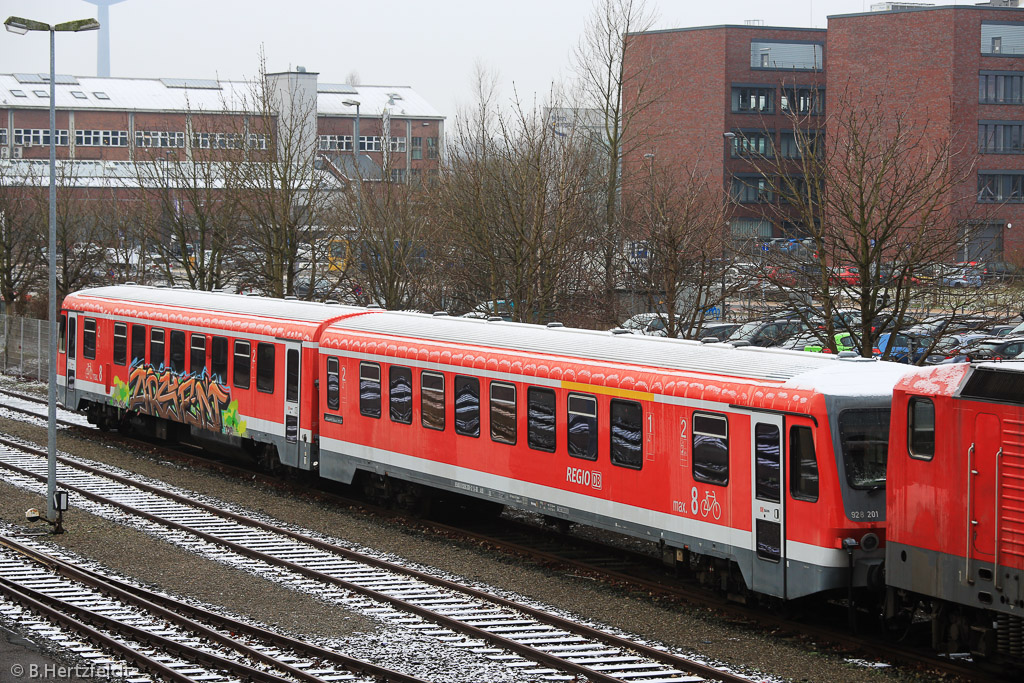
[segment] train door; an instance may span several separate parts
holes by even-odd
[[[69,311],[67,314],[67,323],[66,327],[67,341],[66,347],[67,351],[66,356],[66,377],[64,389],[64,394],[62,402],[65,407],[71,410],[75,410],[77,406],[74,401],[77,349],[77,317],[76,313]]]
[[[293,463],[304,469],[309,469],[308,450],[305,454],[305,462],[300,462],[299,433],[301,343],[293,342],[285,342],[286,358],[286,372],[284,412],[285,438],[285,452],[281,454],[281,461],[287,463]]]
[[[786,593],[785,572],[785,528],[783,482],[783,420],[781,416],[763,415],[754,415],[751,422],[752,438],[752,519],[752,538],[754,555],[752,577],[752,590],[785,598]]]
[[[978,413],[975,418],[973,439],[968,454],[968,494],[969,518],[967,527],[968,537],[967,557],[991,561],[995,546],[996,534],[994,495],[996,488],[996,465],[1001,449],[1001,425],[998,416],[988,413]]]

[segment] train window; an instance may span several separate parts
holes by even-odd
[[[145,364],[146,329],[145,325],[133,324],[131,330],[131,358],[133,366],[139,365],[140,366]]]
[[[807,426],[792,426],[790,430],[789,449],[789,470],[791,495],[795,499],[813,502],[818,500],[819,494],[819,478],[812,429]]]
[[[157,370],[162,370],[165,363],[165,330],[158,328],[151,328],[150,333],[150,351],[149,349],[150,365]]]
[[[389,414],[392,421],[397,423],[412,424],[412,372],[410,368],[399,366],[390,366],[389,371]]]
[[[596,461],[598,452],[597,419],[597,401],[594,396],[581,394],[569,394],[567,402],[567,442],[568,452],[570,456]]]
[[[692,472],[694,480],[724,486],[728,484],[729,471],[728,421],[726,415],[694,412],[692,420]]]
[[[889,432],[890,412],[884,408],[854,409],[843,411],[838,418],[840,440],[847,482],[852,488],[859,489],[876,490],[884,487],[886,479],[887,445]]]
[[[83,325],[83,356],[88,359],[95,359],[96,355],[97,335],[97,327],[96,320],[91,318],[85,318]]]
[[[251,359],[251,347],[250,342],[246,341],[237,340],[234,342],[233,359],[233,385],[238,388],[247,389],[250,385]]]
[[[206,336],[203,334],[192,334],[190,342],[189,373],[202,376],[206,370]]]
[[[62,314],[59,321],[58,338],[58,349],[59,353],[65,353],[66,349],[67,315]]]
[[[327,382],[326,387],[327,406],[329,410],[338,410],[340,406],[340,382],[339,359],[336,357],[328,357],[326,364],[326,378]]]
[[[299,397],[299,374],[300,358],[298,349],[287,349],[286,354],[286,401],[291,402],[297,402]]]
[[[76,358],[76,345],[77,341],[76,322],[77,318],[73,317],[69,319],[68,332],[68,356],[72,359]]]
[[[170,335],[169,353],[171,370],[176,373],[183,373],[185,370],[185,333],[181,331],[171,330]]]
[[[781,502],[781,464],[780,457],[781,437],[779,427],[773,424],[757,423],[754,430],[755,468],[755,495],[757,499],[768,502]]]
[[[530,387],[527,392],[527,429],[528,445],[531,449],[549,452],[554,452],[556,448],[556,424],[555,420],[556,398],[553,390],[544,388]]]
[[[128,332],[126,323],[114,323],[113,348],[113,364],[123,366],[127,364],[128,341]]]
[[[490,434],[493,442],[515,445],[517,441],[517,418],[516,387],[511,384],[492,382],[490,386]]]
[[[421,422],[424,427],[443,431],[445,427],[444,394],[444,378],[441,374],[424,371],[421,375]]]
[[[930,460],[934,457],[935,449],[935,413],[934,404],[931,399],[922,397],[911,397],[908,406],[908,442],[910,456],[917,459]]]
[[[270,343],[258,343],[256,355],[256,383],[258,391],[265,393],[274,393],[276,348],[274,344]]]
[[[359,368],[359,391],[360,413],[365,416],[376,418],[381,418],[381,378],[380,365],[376,363],[361,362]]]
[[[454,380],[455,402],[455,430],[457,434],[479,437],[480,433],[480,397],[479,380],[475,378],[457,375]]]
[[[228,341],[225,337],[213,336],[211,346],[211,377],[217,382],[225,385],[227,381],[228,363]]]
[[[613,465],[636,469],[640,469],[643,463],[642,444],[642,435],[643,421],[641,404],[637,402],[612,399],[610,413],[610,436],[611,440],[610,459]]]

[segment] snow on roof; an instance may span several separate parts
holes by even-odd
[[[54,101],[58,109],[168,112],[203,111],[211,113],[249,111],[254,98],[254,85],[247,81],[223,81],[196,79],[181,79],[105,78],[57,75]],[[364,117],[380,117],[387,106],[392,117],[444,118],[439,112],[409,86],[363,85],[342,87],[332,84],[319,84],[317,110],[320,116],[355,116],[355,107],[344,106],[344,100],[360,101],[360,115]],[[23,108],[49,109],[48,74],[0,74],[0,106]]]
[[[609,362],[703,373],[731,378],[785,382],[783,386],[875,395],[884,385],[890,387],[906,370],[905,366],[877,361],[852,362],[825,354],[750,347],[734,347],[728,344],[705,344],[695,341],[566,328],[400,312],[383,312],[376,315],[339,320],[328,328],[327,334],[344,335],[346,331],[361,331],[447,343],[494,347],[506,350],[563,356]],[[858,379],[872,386],[860,389]]]

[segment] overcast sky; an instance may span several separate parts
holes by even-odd
[[[470,104],[472,75],[477,61],[497,73],[506,102],[513,96],[513,84],[522,101],[544,100],[554,82],[568,78],[570,57],[596,0],[282,0],[126,0],[110,7],[112,77],[249,79],[259,73],[259,50],[265,50],[268,71],[281,71],[300,65],[319,73],[320,82],[343,83],[354,72],[365,85],[410,85],[444,115],[454,117],[457,106]],[[743,23],[758,18],[766,25],[824,28],[827,15],[867,11],[874,0],[647,0],[656,17],[654,29]],[[14,34],[0,31],[0,72],[49,72],[47,33]],[[97,7],[82,0],[0,0],[2,18],[12,15],[52,23],[97,16]],[[56,72],[81,76],[96,76],[96,33],[58,34],[56,44]]]

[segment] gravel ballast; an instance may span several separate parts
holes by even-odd
[[[758,633],[747,625],[727,623],[709,611],[659,603],[644,595],[632,595],[589,579],[525,564],[517,559],[439,538],[357,511],[325,508],[324,504],[209,471],[192,469],[145,454],[129,453],[61,431],[58,448],[264,513],[278,520],[343,539],[533,599],[598,622],[746,670],[759,671],[797,681],[860,681],[927,680],[893,668],[877,668],[851,663],[844,654],[822,651],[796,634]],[[386,637],[375,620],[287,588],[197,556],[140,532],[72,508],[65,517],[66,534],[51,537],[55,543],[147,584],[206,602],[295,634],[347,642],[362,649]],[[25,508],[40,505],[40,498],[0,481],[0,519],[23,525]],[[45,445],[45,428],[14,419],[0,418],[0,431]],[[409,657],[422,656],[410,650]]]

